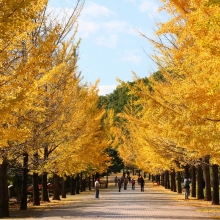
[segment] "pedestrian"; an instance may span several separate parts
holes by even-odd
[[[122,187],[124,183],[124,179],[125,179],[123,175],[122,174],[120,181],[121,181],[121,185]]]
[[[124,180],[124,190],[127,190],[128,180],[126,177]]]
[[[144,191],[144,182],[145,182],[143,177],[141,175],[140,178],[141,191]]]
[[[115,178],[115,186],[117,186],[118,180],[117,175]]]
[[[118,179],[118,186],[119,191],[120,193],[121,189],[122,184],[121,179]]]
[[[132,189],[133,191],[135,188],[135,180],[133,179],[131,179]]]
[[[99,198],[99,194],[100,184],[100,180],[97,178],[95,182],[95,187],[96,193],[95,194],[95,198]]]
[[[140,185],[140,183],[141,179],[139,175],[137,182],[138,182],[138,185]]]
[[[130,185],[131,181],[131,177],[130,176],[126,177],[128,178],[128,182]]]
[[[190,179],[186,176],[184,179],[184,183],[185,195],[185,199],[188,199],[190,187]]]

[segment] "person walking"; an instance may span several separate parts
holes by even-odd
[[[121,186],[123,186],[125,177],[122,175],[120,179],[121,183]]]
[[[96,179],[95,183],[95,187],[96,193],[95,194],[95,198],[99,198],[99,195],[100,183],[99,179]]]
[[[121,179],[118,179],[118,186],[119,191],[120,193],[121,189],[122,184]]]
[[[131,179],[132,189],[133,191],[135,188],[135,180],[133,179]]]
[[[144,182],[145,182],[143,177],[141,175],[140,178],[141,191],[144,191]]]
[[[190,187],[190,179],[187,177],[184,178],[184,183],[185,195],[185,199],[188,199]]]
[[[124,180],[124,190],[127,190],[128,180],[126,177]]]

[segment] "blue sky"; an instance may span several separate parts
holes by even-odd
[[[132,70],[140,78],[148,76],[153,72],[157,70],[156,66],[146,54],[153,54],[153,49],[147,40],[139,35],[137,31],[141,32],[151,38],[155,38],[154,32],[156,28],[155,21],[165,21],[167,17],[165,13],[159,13],[158,10],[161,5],[160,0],[85,0],[85,4],[80,17],[78,21],[79,25],[77,37],[82,39],[79,50],[80,60],[78,64],[85,81],[93,84],[96,80],[100,79],[99,85],[99,94],[104,95],[112,92],[118,84],[116,77],[126,82],[129,81],[133,81],[133,77]],[[49,5],[53,7],[72,10],[77,0],[49,0]]]

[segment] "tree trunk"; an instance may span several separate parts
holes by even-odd
[[[33,173],[33,206],[39,206],[40,204],[39,193],[38,178],[38,173]]]
[[[159,185],[161,184],[160,177],[160,175],[158,173],[156,176],[156,182],[160,184]]]
[[[81,171],[80,178],[80,191],[83,192],[83,182],[82,173]]]
[[[165,171],[167,172],[167,189],[170,189],[170,182],[169,171]]]
[[[48,193],[49,189],[47,187],[47,173],[45,173],[47,172],[43,173],[42,184],[42,193],[41,200],[43,201],[50,202]],[[47,160],[48,158],[48,144],[46,143],[43,144],[44,150],[44,160]]]
[[[88,181],[88,185],[90,191],[91,189],[91,176],[89,174]]]
[[[176,187],[176,173],[174,169],[173,174],[173,192],[177,192]]]
[[[86,179],[84,177],[83,182],[83,191],[86,191]]]
[[[194,165],[191,169],[191,195],[192,197],[196,197],[196,169]]]
[[[164,175],[165,177],[164,173],[162,173],[161,178],[161,185],[164,186],[165,186],[164,181],[165,183],[164,178],[165,178]]]
[[[197,182],[198,192],[197,199],[204,199],[203,184],[203,171],[201,166],[199,165],[197,168]]]
[[[92,179],[92,187],[94,187],[95,180],[95,176],[93,174]]]
[[[107,169],[106,176],[106,186],[104,187],[108,188],[108,171]]]
[[[206,163],[204,167],[205,175],[205,200],[208,201],[212,201],[211,193],[211,189],[210,174],[210,169],[209,160],[209,156],[206,156],[205,159],[205,163]]]
[[[28,170],[28,155],[27,153],[23,153],[23,168],[22,183],[22,195],[21,199],[20,210],[27,210],[27,186]]]
[[[54,184],[53,195],[53,200],[60,200],[59,185],[59,176],[56,174],[53,175],[54,180]]]
[[[165,170],[164,177],[164,185],[165,189],[169,188],[167,186],[167,181],[168,183],[167,178],[167,172]]]
[[[48,193],[49,189],[47,187],[47,173],[44,173],[42,176],[42,191],[41,200],[43,201],[50,202]]]
[[[76,194],[80,194],[80,182],[79,184],[80,180],[79,174],[77,174],[76,179]]]
[[[218,171],[218,165],[212,165],[212,169],[213,179],[212,183],[213,187],[212,198],[212,205],[219,205],[219,186]]]
[[[174,191],[174,174],[173,176],[174,171],[173,170],[170,174],[171,180],[171,189],[170,187],[171,191]]]
[[[182,191],[182,183],[181,174],[179,170],[177,173],[177,181],[178,189],[178,193],[180,193],[181,195]]]
[[[75,195],[75,182],[74,184],[75,180],[73,175],[71,175],[70,180],[70,193],[71,195]]]
[[[76,193],[76,178],[74,176],[73,181],[73,190],[75,196]]]
[[[0,164],[0,218],[9,217],[9,198],[8,194],[7,177],[7,169],[8,163],[5,161],[4,160],[2,164]]]
[[[64,176],[62,179],[62,198],[66,198],[66,180]]]

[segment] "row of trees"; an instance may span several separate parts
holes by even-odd
[[[158,41],[153,40],[141,33],[141,35],[151,41],[154,46],[156,53],[151,57],[158,66],[159,70],[146,79],[136,79],[134,83],[127,83],[121,82],[122,87],[128,87],[130,100],[125,109],[125,112],[117,115],[121,119],[114,122],[115,131],[113,137],[118,148],[119,155],[123,158],[125,164],[131,164],[136,166],[142,170],[154,174],[162,174],[168,171],[175,173],[190,167],[192,170],[197,169],[197,175],[203,174],[200,169],[204,168],[206,183],[210,187],[210,167],[213,180],[212,184],[213,189],[212,204],[219,204],[219,193],[218,170],[220,154],[219,140],[220,134],[220,105],[219,101],[220,89],[219,85],[220,77],[219,71],[220,61],[220,38],[219,34],[220,6],[219,1],[207,0],[188,0],[184,1],[174,0],[163,0],[164,5],[163,9],[171,15],[171,19],[167,22],[158,24],[159,29],[156,33],[159,39]],[[208,201],[211,196],[210,189],[206,189],[210,194],[205,197]],[[198,185],[200,191],[200,181]]]
[[[53,175],[55,181],[59,176],[76,175],[82,171],[87,175],[105,171],[112,161],[105,150],[110,145],[106,134],[107,128],[102,120],[105,111],[103,107],[98,106],[99,101],[97,85],[82,83],[82,78],[77,66],[79,42],[75,38],[77,27],[77,21],[85,0],[77,0],[70,16],[64,17],[61,21],[54,18],[47,9],[48,0],[3,0],[0,4],[0,84],[1,88],[0,101],[0,217],[9,216],[7,176],[7,167],[20,167],[23,174],[23,183],[21,203],[20,209],[27,209],[27,173],[32,174],[34,181],[34,193],[38,191],[38,174],[43,174],[43,183],[42,198],[48,201],[47,194],[47,174]],[[33,196],[39,197],[37,193]]]

